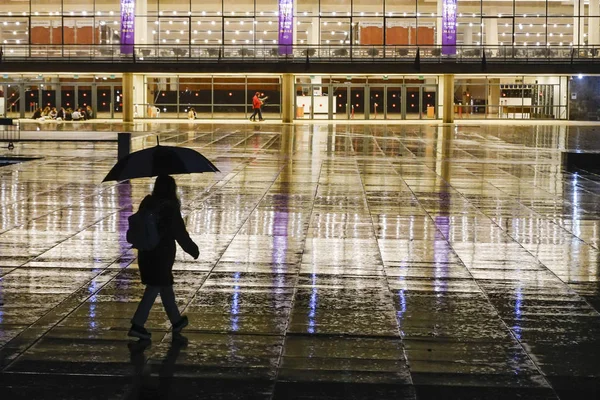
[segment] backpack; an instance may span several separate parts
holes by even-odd
[[[126,235],[127,241],[135,248],[139,250],[148,251],[154,249],[160,241],[160,234],[158,228],[158,209],[150,207],[146,207],[139,210],[128,218],[129,226]]]

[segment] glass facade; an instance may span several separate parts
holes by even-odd
[[[76,0],[0,0],[0,40],[3,58],[64,62],[100,59],[145,63],[186,61],[196,63],[234,60],[238,62],[267,60],[285,63],[290,59],[308,63],[311,58],[342,63],[359,62],[367,66],[369,60],[421,59],[430,61],[483,62],[487,59],[518,59],[535,64],[538,59],[554,59],[563,64],[600,58],[600,3],[580,1],[570,2],[522,0],[497,1],[415,0],[310,0],[294,2],[291,50],[279,44],[280,2],[273,0],[223,0],[213,3],[173,0],[110,0],[81,2]],[[187,118],[192,109],[197,118],[247,118],[251,112],[251,98],[256,91],[268,99],[263,109],[266,118],[280,119],[291,102],[295,119],[435,119],[442,114],[441,75],[372,74],[376,69],[353,75],[330,73],[293,75],[293,101],[282,105],[282,74],[252,73],[240,66],[235,73],[172,74],[158,73],[134,74],[134,118]],[[569,76],[487,75],[483,72],[476,76],[455,75],[453,101],[454,118],[529,119],[568,119],[570,102],[577,101],[577,116],[595,119],[598,112],[594,102],[577,100],[577,93],[591,99],[596,95]],[[103,118],[122,118],[123,108],[122,69],[113,74],[3,74],[0,78],[0,115],[27,117],[40,107],[93,107],[96,116]],[[129,48],[123,44],[126,31],[122,25],[122,2],[135,4],[133,43]],[[572,85],[580,85],[575,96],[570,93]]]
[[[587,50],[600,45],[600,4],[578,0],[572,2],[515,0],[502,2],[482,0],[453,2],[449,0],[428,1],[420,0],[307,0],[295,2],[293,13],[293,44],[299,46],[320,46],[319,51],[331,56],[374,56],[393,55],[384,46],[390,46],[401,56],[405,50],[396,47],[422,46],[425,54],[439,55],[438,51],[426,47],[441,45],[445,27],[442,17],[450,5],[455,4],[455,44],[459,47],[458,55],[466,57],[481,55],[480,46],[490,49],[488,56],[503,56],[526,52],[530,56],[559,56],[574,46],[588,56],[598,56]],[[226,52],[255,57],[277,55],[279,13],[277,0],[222,0],[218,2],[204,2],[173,0],[136,0],[135,5],[135,46],[148,46],[138,56],[173,56],[180,57],[219,54],[210,46],[220,46],[223,57]],[[28,56],[76,55],[89,54],[90,45],[100,55],[118,55],[121,36],[121,6],[118,0],[87,1],[69,0],[0,0],[0,39],[6,56],[17,53]],[[378,46],[368,52],[360,46]]]

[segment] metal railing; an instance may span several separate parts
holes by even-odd
[[[314,62],[405,62],[436,63],[446,62],[469,63],[547,63],[558,62],[597,63],[600,59],[600,46],[475,46],[457,45],[455,54],[445,55],[442,46],[412,46],[320,45],[297,45],[281,48],[277,45],[167,45],[163,44],[151,45],[137,45],[132,47],[133,53],[121,54],[121,45],[106,45],[4,45],[2,61],[61,62],[79,61],[84,62],[143,63],[170,62],[287,62],[291,63]]]

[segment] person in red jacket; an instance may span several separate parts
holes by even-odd
[[[262,116],[261,107],[263,103],[263,102],[259,97],[260,93],[256,92],[252,100],[253,107],[254,111],[250,118],[251,122],[256,120],[256,116],[258,113],[259,121],[263,121],[264,120]]]

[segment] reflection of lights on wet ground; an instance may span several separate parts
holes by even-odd
[[[239,272],[235,272],[234,277],[234,290],[231,307],[231,329],[234,331],[238,331],[239,327],[238,323],[239,319],[239,303],[240,289],[239,280],[241,273]]]
[[[88,308],[88,319],[89,317],[88,324],[90,329],[94,329],[97,328],[97,323],[95,319],[96,317],[97,297],[95,293],[98,289],[98,284],[96,280],[92,280],[88,288],[88,292],[93,295],[88,299],[89,310]]]
[[[312,286],[311,295],[309,303],[308,326],[308,330],[307,328],[308,333],[315,333],[316,319],[316,311],[318,303],[318,292],[316,286],[316,274],[312,273]]]
[[[3,278],[0,278],[0,325],[3,321],[4,311],[4,297],[3,282]]]
[[[521,284],[519,284],[516,289],[515,295],[516,294],[514,311],[515,319],[515,325],[513,326],[513,330],[515,333],[515,337],[519,340],[521,340],[522,333],[522,329],[520,325],[522,316],[522,310],[521,310],[523,298]]]
[[[400,327],[402,327],[403,318],[405,313],[406,313],[407,307],[406,299],[405,295],[405,291],[406,290],[402,289],[398,292],[399,295],[400,307],[397,313],[398,318]],[[401,336],[404,336],[404,333],[402,329],[400,329]]]

